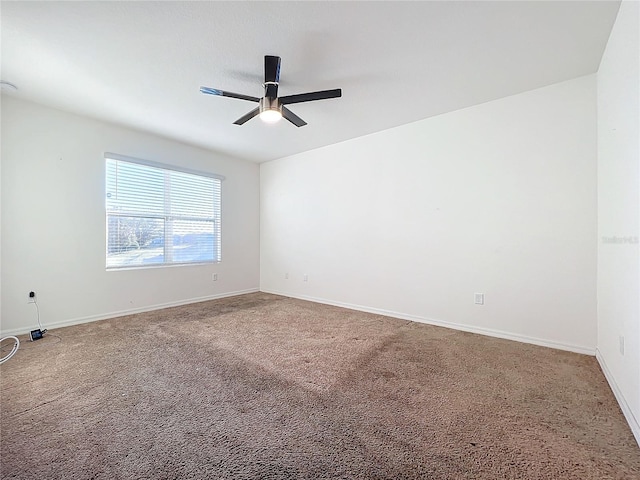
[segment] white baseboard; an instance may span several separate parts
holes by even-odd
[[[124,316],[167,308],[217,299],[245,294],[259,292],[258,288],[249,289],[206,296],[183,300],[130,309],[78,318],[51,323],[44,323],[42,326],[48,330],[52,330],[58,328],[97,321]],[[28,333],[32,328],[19,327],[19,328],[0,332],[2,337],[9,335],[19,335]]]
[[[640,446],[640,423],[633,413],[627,401],[605,362],[604,358],[599,350],[596,348],[596,358],[623,413],[623,414],[629,425],[638,445]]]
[[[403,313],[353,304],[334,301],[316,297],[301,295],[293,295],[286,293],[265,289],[261,289],[262,292],[285,296],[340,307],[407,320],[473,333],[525,343],[583,354],[594,356],[596,351],[594,348],[542,339],[498,330],[461,324]]]

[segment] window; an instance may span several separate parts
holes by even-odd
[[[181,264],[219,262],[221,258],[220,241],[221,176],[188,171],[113,154],[106,154],[106,213],[107,235],[106,268],[110,269]]]

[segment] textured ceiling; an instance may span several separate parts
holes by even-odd
[[[559,1],[390,2],[1,2],[0,7],[2,34],[1,79],[16,84],[20,90],[10,95],[187,142],[229,155],[259,162],[275,159],[597,71],[620,2]],[[256,105],[246,101],[202,95],[198,89],[202,85],[260,97],[262,92],[264,54],[282,56],[280,96],[342,87],[343,98],[293,105],[289,108],[309,123],[300,129],[285,121],[270,126],[256,118],[239,127],[232,123]]]

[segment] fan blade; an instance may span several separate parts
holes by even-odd
[[[204,87],[200,87],[200,92],[204,94],[229,97],[244,100],[255,102],[259,102],[260,100],[259,98],[251,96],[235,93],[207,87],[202,86]]]
[[[286,107],[282,106],[281,108],[283,117],[295,125],[295,126],[300,127],[307,125],[307,123],[288,109]]]
[[[279,56],[273,56],[265,55],[265,83],[279,82],[280,69],[281,59]]]
[[[259,107],[254,108],[256,109],[251,110],[251,111],[234,122],[234,124],[238,125],[242,125],[248,121],[249,120],[256,116],[260,113],[259,108]]]
[[[277,98],[278,86],[280,71],[281,58],[277,56],[267,56],[265,58],[265,97],[273,98]]]
[[[285,96],[279,98],[280,103],[284,105],[289,104],[306,102],[341,97],[341,89],[335,89],[333,90],[328,90],[308,93]]]

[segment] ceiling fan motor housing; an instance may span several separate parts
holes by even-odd
[[[261,113],[268,110],[272,110],[280,112],[282,115],[282,106],[278,98],[274,98],[265,96],[266,97],[261,98],[259,102],[259,112]]]

